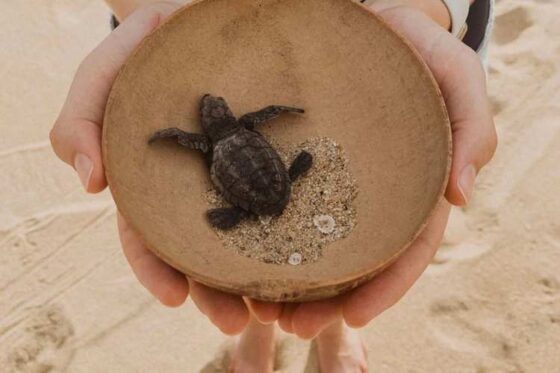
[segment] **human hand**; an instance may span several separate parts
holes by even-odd
[[[50,133],[52,147],[59,158],[75,169],[86,191],[92,193],[101,192],[107,185],[101,153],[101,132],[106,103],[113,83],[122,65],[141,40],[173,12],[179,8],[179,4],[168,2],[160,2],[141,7],[132,14],[93,51],[87,56],[78,69],[63,108]],[[140,283],[166,306],[179,306],[185,301],[190,291],[191,297],[202,312],[226,334],[235,334],[241,332],[249,320],[249,305],[255,315],[264,322],[277,319],[281,305],[271,305],[245,300],[240,297],[224,293],[186,279],[184,275],[168,265],[149,251],[137,233],[133,231],[124,219],[118,214],[118,228],[124,254]]]
[[[460,206],[467,204],[472,193],[477,173],[492,157],[496,147],[497,139],[486,91],[486,77],[478,56],[471,50],[419,11],[406,7],[394,7],[379,12],[380,16],[395,29],[399,31],[414,46],[431,70],[441,89],[449,114],[452,127],[453,145],[453,156],[451,172],[445,195],[447,201],[442,201],[431,217],[426,227],[416,240],[398,260],[369,282],[346,294],[326,300],[297,304],[285,304],[279,320],[280,325],[285,331],[294,333],[303,338],[312,338],[328,325],[342,317],[351,327],[362,327],[378,315],[396,303],[416,281],[428,265],[438,247],[445,229],[450,208],[449,203]]]

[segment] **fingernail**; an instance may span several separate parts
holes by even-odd
[[[462,195],[465,204],[468,203],[472,194],[475,182],[475,180],[477,175],[475,167],[472,165],[467,165],[463,170],[460,175],[458,182],[458,188]]]
[[[88,188],[93,169],[93,164],[91,160],[85,155],[80,153],[75,156],[74,162],[74,167],[79,176],[82,184],[87,192]]]

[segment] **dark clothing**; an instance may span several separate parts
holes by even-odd
[[[490,0],[476,0],[474,4],[470,8],[469,14],[467,20],[468,30],[463,40],[463,42],[474,50],[478,52],[483,42],[488,24],[490,21]]]

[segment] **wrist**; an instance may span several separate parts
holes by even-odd
[[[378,11],[400,6],[404,6],[416,9],[424,13],[436,23],[448,31],[451,26],[451,17],[446,5],[442,0],[377,0],[372,6],[372,8]]]

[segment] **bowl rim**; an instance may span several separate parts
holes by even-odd
[[[103,124],[102,133],[102,155],[106,179],[113,199],[117,207],[117,213],[121,214],[127,222],[141,238],[152,253],[174,268],[183,273],[192,280],[218,290],[263,301],[278,302],[294,302],[311,301],[333,297],[355,288],[371,279],[395,262],[404,252],[408,250],[425,228],[445,198],[445,193],[450,176],[453,152],[451,123],[442,93],[436,80],[428,66],[414,46],[397,30],[393,28],[370,8],[352,0],[344,0],[350,2],[361,11],[365,11],[387,31],[395,35],[399,41],[405,45],[419,63],[422,69],[429,79],[440,104],[447,130],[447,155],[445,175],[437,195],[437,201],[432,207],[423,222],[418,227],[416,231],[407,242],[385,261],[374,268],[366,268],[352,272],[348,271],[343,275],[335,276],[329,281],[322,280],[320,284],[306,283],[304,288],[296,286],[294,292],[286,292],[281,294],[277,291],[270,292],[262,283],[256,284],[233,284],[214,277],[206,276],[202,273],[184,266],[165,253],[149,243],[135,224],[133,219],[129,219],[128,212],[120,209],[116,196],[116,186],[110,169],[107,152],[108,142],[106,133],[109,126]],[[125,72],[128,65],[151,38],[156,35],[165,27],[180,20],[181,15],[193,7],[210,0],[194,0],[178,9],[149,33],[144,38],[134,49],[116,75],[108,97],[104,115],[104,123],[108,123],[108,114],[117,94],[116,84]],[[279,280],[271,280],[271,283],[277,284]],[[285,283],[292,282],[286,279]]]

